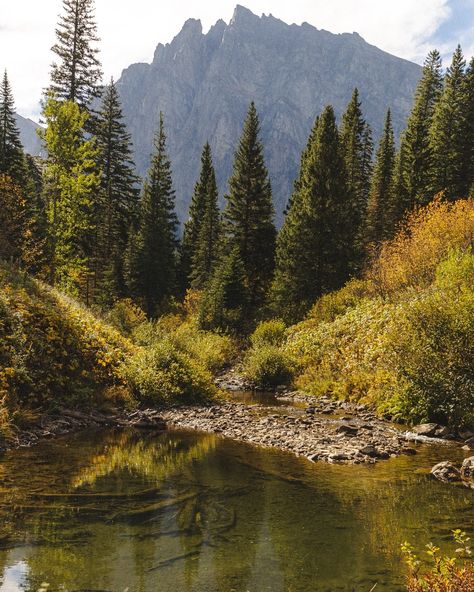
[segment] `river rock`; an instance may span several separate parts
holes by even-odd
[[[461,481],[461,474],[459,470],[449,461],[442,461],[434,466],[431,470],[431,474],[437,479],[444,482],[454,482]]]
[[[448,427],[444,426],[440,426],[435,430],[434,435],[435,437],[440,438],[448,438],[452,436],[451,431]]]
[[[434,436],[436,432],[441,426],[435,423],[427,423],[421,424],[413,427],[411,431],[416,434],[421,436],[432,437]]]
[[[474,437],[472,437],[465,440],[465,444],[468,448],[473,449],[474,449]]]
[[[459,429],[458,432],[459,437],[463,440],[467,440],[473,438],[474,438],[474,433],[472,430],[465,428],[461,428],[463,429]]]
[[[463,462],[461,469],[461,477],[464,479],[474,479],[474,456],[465,459]]]
[[[336,432],[341,434],[345,434],[348,436],[356,436],[358,433],[358,427],[354,425],[348,424],[343,424],[337,428]]]
[[[372,457],[377,457],[378,455],[376,448],[372,445],[367,445],[360,449],[359,448],[359,452],[364,455]]]

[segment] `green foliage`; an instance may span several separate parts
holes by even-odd
[[[401,545],[401,550],[408,568],[407,587],[407,592],[470,592],[474,586],[474,567],[472,562],[467,562],[471,555],[470,539],[465,532],[458,529],[452,531],[454,540],[458,547],[453,555],[441,555],[440,548],[431,543],[426,545],[426,553],[429,559],[429,565],[424,568],[423,564],[412,545],[406,542]]]
[[[196,184],[189,210],[189,218],[184,227],[183,238],[181,249],[181,260],[182,288],[186,289],[190,287],[191,282],[194,289],[201,289],[206,286],[211,276],[218,254],[218,243],[220,231],[220,214],[218,204],[218,193],[215,173],[210,146],[206,142],[201,157],[201,168],[200,177]]]
[[[348,310],[357,306],[362,300],[365,297],[373,292],[373,288],[369,281],[354,279],[349,282],[341,289],[323,296],[316,302],[310,311],[308,316],[311,320],[319,322],[330,322],[340,315],[344,314]]]
[[[472,371],[474,363],[474,257],[471,252],[463,254],[454,251],[438,268],[434,290],[410,303],[406,308],[404,326],[392,340],[396,352],[398,372],[406,379],[408,386],[401,400],[402,414],[414,421],[434,420],[444,424],[448,423],[456,427],[463,424],[474,425],[474,377]]]
[[[220,330],[234,332],[242,331],[248,321],[245,315],[248,294],[245,283],[245,271],[238,247],[234,247],[230,253],[222,256],[216,268],[209,284],[203,296],[199,312],[199,324],[202,329],[209,330]]]
[[[260,323],[250,337],[251,347],[245,355],[243,366],[245,376],[258,386],[265,387],[273,387],[290,382],[296,369],[296,365],[293,359],[282,348],[286,334],[286,327],[282,320],[272,319]]]
[[[354,254],[354,271],[359,270],[364,258],[364,232],[372,172],[372,161],[373,145],[371,129],[363,117],[358,90],[355,89],[342,121],[341,132],[341,139],[347,175],[348,188],[351,193],[353,204],[353,221],[355,237]]]
[[[50,255],[50,281],[73,296],[79,296],[87,303],[91,302],[93,295],[93,264],[92,259],[95,243],[94,239],[97,221],[94,217],[95,211],[94,200],[99,188],[99,176],[96,170],[97,149],[93,140],[83,138],[85,124],[89,116],[71,101],[61,102],[50,96],[44,106],[43,113],[47,126],[42,135],[48,155],[44,170],[44,187],[48,228],[48,248]]]
[[[216,393],[210,373],[228,363],[233,353],[233,344],[228,338],[201,333],[191,324],[181,326],[182,319],[174,330],[155,330],[155,324],[146,321],[144,313],[129,301],[117,304],[109,319],[121,328],[121,332],[95,317],[86,308],[55,290],[18,272],[3,266],[0,270],[0,421],[5,427],[12,416],[19,412],[25,414],[31,409],[49,409],[61,406],[80,406],[135,405],[139,402],[186,402],[207,400]],[[140,328],[147,338],[139,340]]]
[[[283,349],[302,366],[295,383],[308,392],[358,400],[375,405],[379,411],[410,422],[435,421],[454,427],[474,425],[474,384],[472,372],[474,361],[474,259],[472,248],[472,233],[474,221],[471,202],[458,201],[454,206],[436,203],[413,216],[407,230],[385,245],[370,274],[372,280],[352,281],[345,288],[318,301],[305,321],[289,329]]]
[[[295,364],[292,358],[278,346],[270,344],[265,344],[251,349],[247,352],[244,361],[244,373],[246,377],[259,386],[269,388],[284,384],[288,384],[292,380],[295,370]]]
[[[210,373],[189,356],[175,348],[172,343],[161,341],[141,350],[130,359],[125,369],[125,377],[133,392],[137,398],[149,404],[158,404],[167,402],[194,403],[203,402],[210,399],[216,395],[217,391],[212,382]]]
[[[291,322],[299,319],[308,311],[315,299],[325,293],[338,288],[347,281],[353,256],[356,228],[351,217],[353,211],[350,192],[347,186],[344,159],[333,110],[328,106],[314,126],[307,147],[302,156],[300,172],[284,223],[277,240],[276,269],[271,295],[274,311],[287,321]]]
[[[175,194],[172,186],[171,167],[166,150],[166,137],[164,129],[163,115],[161,113],[159,127],[155,140],[155,152],[140,201],[137,228],[130,236],[127,262],[127,280],[129,292],[143,307],[149,316],[154,316],[176,292],[177,284],[177,228],[178,222],[174,207]]]
[[[465,63],[461,48],[459,45],[453,56],[452,62],[446,73],[443,92],[435,108],[432,125],[430,129],[430,147],[432,154],[430,177],[430,192],[432,196],[442,191],[448,199],[462,198],[467,196],[469,188],[469,181],[466,177],[466,173],[464,164],[466,156],[464,151],[465,147],[466,122],[465,83]]]
[[[130,136],[127,132],[123,117],[119,96],[113,79],[105,91],[101,108],[96,125],[98,156],[97,160],[100,173],[100,198],[95,200],[95,214],[99,222],[97,232],[97,240],[95,258],[97,299],[104,303],[109,303],[115,298],[124,296],[126,291],[123,255],[126,249],[131,225],[136,215],[139,190],[138,189],[139,178],[135,175]]]
[[[259,138],[260,132],[260,123],[254,103],[252,102],[249,109],[235,156],[232,175],[229,181],[229,193],[223,217],[223,248],[227,254],[237,249],[243,267],[244,279],[243,286],[246,293],[245,298],[242,302],[247,319],[250,325],[265,301],[272,277],[274,266],[274,255],[276,232],[273,222],[274,213],[270,182],[264,161],[263,148]]]
[[[0,88],[0,174],[8,175],[12,179],[14,183],[21,187],[25,186],[27,175],[25,165],[23,149],[21,144],[19,131],[16,122],[13,96],[6,70]]]
[[[268,345],[281,346],[285,340],[286,327],[285,323],[279,319],[273,319],[261,322],[250,337],[251,343],[254,348],[258,348],[264,345]]]
[[[387,113],[383,133],[376,156],[376,161],[373,174],[368,205],[366,225],[366,245],[372,245],[377,244],[390,236],[393,230],[394,222],[392,213],[394,200],[393,189],[395,165],[395,144],[390,109]]]
[[[434,111],[443,89],[443,79],[441,57],[437,50],[433,50],[429,54],[424,64],[422,76],[416,90],[413,108],[407,123],[407,128],[401,140],[401,149],[402,159],[397,177],[398,183],[406,188],[406,196],[400,195],[400,191],[396,192],[397,197],[401,202],[398,216],[400,220],[405,210],[411,210],[416,204],[425,205],[434,197],[430,193],[430,173],[432,165],[432,150],[429,133],[433,120]]]

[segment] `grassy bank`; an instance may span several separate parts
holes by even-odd
[[[474,421],[474,241],[474,201],[468,200],[450,204],[437,202],[413,215],[395,239],[383,245],[363,279],[352,281],[341,290],[321,298],[304,321],[288,329],[278,347],[281,364],[291,371],[297,386],[314,395],[330,394],[334,397],[355,400],[376,405],[379,412],[408,422],[436,421],[456,427],[473,425]],[[267,345],[253,348],[247,356],[247,370],[256,375],[263,375],[268,368],[264,355]],[[264,366],[255,370],[252,361]],[[273,356],[272,365],[277,366]]]
[[[117,304],[106,319],[100,318],[78,303],[44,284],[2,265],[0,269],[0,435],[7,437],[15,425],[24,425],[43,411],[68,406],[88,408],[114,406],[131,407],[144,403],[153,405],[169,402],[201,402],[217,396],[211,373],[227,363],[233,352],[229,338],[201,333],[192,321],[183,316],[167,317],[156,323],[148,322],[140,310],[127,301]]]

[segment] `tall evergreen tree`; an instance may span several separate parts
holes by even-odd
[[[466,196],[469,189],[469,182],[465,174],[465,145],[466,123],[465,98],[465,60],[460,46],[458,46],[454,53],[451,65],[447,70],[445,78],[444,90],[436,106],[429,137],[432,158],[430,176],[430,192],[432,196],[440,192],[444,192],[446,198],[453,199]]]
[[[376,244],[389,236],[393,226],[393,194],[396,150],[390,110],[388,110],[385,121],[383,132],[377,152],[370,192],[366,228],[366,244],[371,245]]]
[[[176,291],[177,273],[177,249],[178,243],[176,234],[178,223],[174,208],[174,191],[172,187],[171,165],[166,152],[166,138],[162,113],[160,116],[160,123],[155,139],[155,153],[152,158],[151,166],[140,198],[138,226],[136,232],[132,233],[130,240],[135,242],[129,246],[128,273],[128,283],[131,294],[142,304],[149,315],[155,315],[159,309]]]
[[[199,311],[199,322],[202,329],[209,330],[219,329],[226,331],[239,332],[245,324],[246,320],[247,301],[248,292],[246,285],[244,264],[241,258],[238,246],[234,246],[228,253],[223,254],[216,266],[215,270],[204,294]]]
[[[464,83],[464,96],[466,131],[464,138],[464,167],[463,176],[467,181],[468,195],[474,198],[474,56],[470,62],[466,72]]]
[[[443,87],[443,77],[441,56],[437,50],[433,50],[429,54],[424,64],[422,76],[418,84],[412,110],[407,123],[407,128],[401,140],[401,154],[400,167],[397,177],[399,187],[405,187],[404,194],[396,196],[400,203],[398,210],[410,210],[416,205],[426,205],[432,198],[430,180],[430,174],[433,156],[429,133],[432,125],[435,108],[441,95]]]
[[[350,267],[349,257],[352,250],[352,196],[347,184],[344,157],[333,109],[329,106],[324,111],[312,131],[309,144],[303,154],[299,176],[287,215],[277,241],[275,276],[271,293],[274,312],[290,322],[298,320],[305,314],[316,299],[324,293],[338,288],[348,279]]]
[[[24,191],[26,196],[25,203],[25,217],[24,250],[22,258],[23,265],[27,271],[36,275],[43,275],[46,269],[48,259],[47,246],[47,225],[46,206],[44,200],[42,173],[32,156],[26,155],[25,160],[25,164],[27,172],[27,184]]]
[[[12,180],[20,186],[24,186],[26,182],[27,173],[25,165],[23,148],[20,140],[20,136],[15,117],[14,101],[12,92],[7,73],[5,70],[0,89],[0,173],[10,176]]]
[[[48,225],[48,248],[50,259],[50,282],[58,285],[70,293],[80,297],[88,304],[94,300],[93,285],[93,250],[97,221],[95,217],[94,201],[99,189],[99,176],[96,169],[97,150],[93,139],[83,139],[83,129],[88,117],[87,113],[81,110],[77,104],[70,101],[61,102],[49,96],[44,108],[44,113],[47,126],[42,135],[48,156],[44,167],[44,188]]]
[[[210,145],[206,142],[201,157],[201,168],[199,178],[195,185],[194,191],[189,209],[189,217],[184,226],[180,263],[183,287],[183,292],[187,289],[193,280],[194,287],[201,288],[206,281],[216,253],[216,242],[219,220],[219,212],[217,203],[218,195],[217,186]],[[213,251],[211,259],[207,254],[209,247]],[[206,230],[200,232],[205,224]],[[207,248],[203,245],[207,242]]]
[[[59,60],[53,63],[51,73],[51,89],[58,99],[75,102],[82,108],[88,109],[93,99],[99,96],[99,85],[102,74],[96,44],[99,40],[97,36],[94,12],[94,0],[63,0],[63,13],[60,18],[56,32],[57,43],[51,48]]]
[[[21,189],[17,184],[12,181],[11,177],[3,173],[0,173],[0,259],[19,265],[21,261],[24,251],[25,241],[25,203]]]
[[[273,221],[274,214],[270,181],[264,161],[263,147],[259,137],[260,131],[259,117],[254,103],[252,102],[249,109],[235,156],[232,175],[229,182],[229,193],[223,218],[224,240],[230,252],[237,246],[243,264],[245,275],[245,282],[248,292],[247,303],[248,307],[247,314],[250,321],[265,301],[274,268],[274,253],[276,232]]]
[[[355,242],[354,264],[356,270],[360,267],[364,253],[363,242],[363,232],[366,216],[372,169],[372,161],[373,145],[370,127],[363,117],[357,87],[353,93],[351,100],[343,117],[341,131],[341,138],[347,175],[348,187],[353,197],[353,214],[352,218],[354,226]]]
[[[219,242],[221,227],[221,218],[218,203],[218,193],[216,179],[211,156],[209,151],[210,167],[209,174],[206,185],[204,210],[202,216],[202,220],[197,235],[191,263],[191,279],[192,287],[196,289],[201,289],[205,288],[210,279],[219,255]]]
[[[113,80],[105,90],[96,128],[98,152],[98,164],[101,176],[100,183],[100,200],[96,205],[97,215],[99,222],[96,249],[97,264],[100,284],[99,289],[106,300],[125,295],[125,282],[123,266],[129,231],[137,208],[139,179],[135,173],[130,136],[126,129],[116,85]]]

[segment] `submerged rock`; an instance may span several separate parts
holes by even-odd
[[[461,474],[458,468],[454,464],[449,461],[442,461],[434,466],[431,470],[431,474],[437,479],[444,482],[457,482],[461,481]]]
[[[465,479],[474,479],[474,456],[465,459],[463,462],[460,473],[462,478]]]

